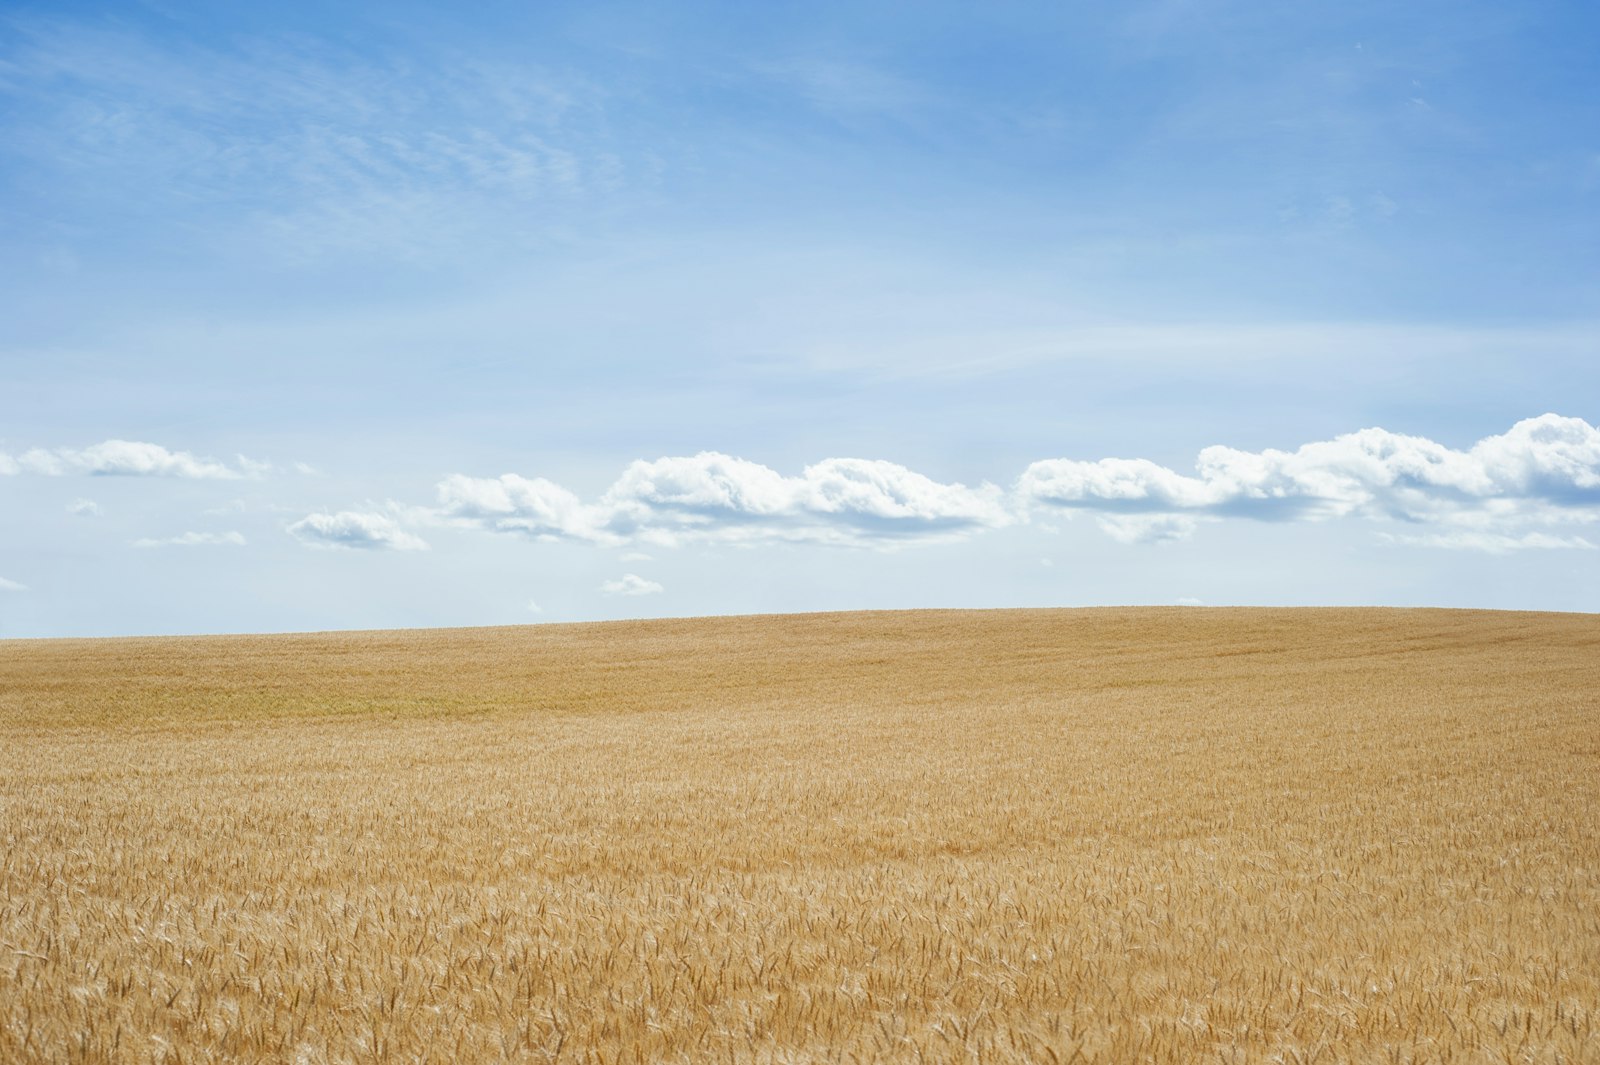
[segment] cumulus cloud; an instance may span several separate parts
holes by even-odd
[[[98,517],[103,511],[95,501],[85,498],[79,498],[68,504],[66,508],[67,512],[75,516],[88,517]]]
[[[164,538],[142,538],[132,541],[132,546],[143,548],[174,546],[244,546],[247,542],[244,536],[236,531],[213,533],[189,531],[176,536]]]
[[[548,480],[507,474],[497,478],[474,478],[454,474],[440,483],[437,492],[441,510],[444,516],[500,532],[518,533],[542,540],[564,540],[604,541],[608,536],[602,528],[602,516],[596,508],[584,505],[574,493]]]
[[[600,587],[602,593],[614,596],[640,596],[663,593],[665,589],[660,583],[643,578],[631,572],[618,579],[605,581]]]
[[[1003,491],[989,484],[977,488],[941,483],[896,464],[880,460],[832,458],[805,468],[799,476],[787,476],[761,464],[715,452],[635,462],[592,504],[551,481],[508,474],[494,479],[454,475],[439,484],[440,510],[447,518],[501,532],[513,532],[544,540],[572,540],[611,545],[640,542],[670,545],[692,540],[727,542],[777,540],[863,544],[882,544],[950,537],[1012,522]]]
[[[236,479],[259,476],[271,469],[271,465],[239,456],[233,465],[183,451],[172,451],[154,443],[120,440],[109,440],[81,449],[60,448],[54,449],[33,448],[16,457],[0,456],[0,474],[32,473],[49,476],[85,475],[172,477],[194,479]]]
[[[425,541],[406,531],[392,518],[381,513],[342,511],[334,514],[313,513],[288,526],[287,531],[305,544],[316,547],[363,549],[427,550],[429,545]]]
[[[1531,521],[1592,514],[1600,504],[1600,430],[1580,419],[1548,414],[1515,423],[1506,433],[1482,439],[1463,452],[1424,438],[1372,428],[1301,446],[1298,450],[1248,452],[1217,445],[1200,451],[1193,476],[1142,459],[1050,460],[1032,463],[1018,481],[1016,491],[1022,506],[1092,511],[1107,516],[1101,523],[1117,538],[1136,539],[1145,526],[1128,522],[1132,516],[1245,517],[1261,520],[1317,520],[1354,514],[1413,522]],[[1148,528],[1175,531],[1181,527],[1154,525]]]
[[[1369,428],[1287,450],[1246,451],[1219,445],[1200,450],[1193,471],[1182,472],[1143,458],[1049,459],[1030,464],[1008,492],[986,482],[975,487],[940,481],[886,460],[831,457],[791,474],[720,452],[635,461],[603,492],[587,499],[549,479],[509,473],[494,478],[455,474],[438,483],[434,508],[389,508],[389,515],[313,515],[290,528],[306,542],[371,547],[424,546],[394,522],[415,526],[441,522],[527,537],[621,548],[623,561],[644,561],[644,548],[699,543],[736,544],[792,542],[879,546],[955,539],[1033,519],[1048,530],[1055,519],[1085,512],[1112,538],[1132,545],[1185,540],[1204,523],[1240,518],[1284,523],[1354,517],[1404,524],[1419,531],[1395,542],[1495,551],[1589,546],[1581,537],[1554,535],[1543,528],[1560,523],[1600,522],[1600,430],[1581,419],[1545,413],[1461,450],[1422,437]]]
[[[6,578],[0,577],[0,592],[19,592],[27,590],[27,586],[18,582]]]

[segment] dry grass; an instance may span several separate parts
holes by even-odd
[[[1122,1060],[1600,1062],[1600,620],[1592,616],[1420,611],[1105,610],[831,615],[315,636],[0,643],[0,1061],[1118,1061]]]

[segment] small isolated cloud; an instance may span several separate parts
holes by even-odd
[[[66,510],[70,515],[85,517],[96,517],[102,514],[101,508],[95,501],[85,498],[79,498],[68,504]]]
[[[543,608],[536,600],[529,600],[526,605],[526,609],[531,613],[544,613]]]
[[[1204,602],[1200,599],[1192,597],[1181,597],[1176,600],[1176,605],[1194,607],[1205,606]]]
[[[288,526],[287,531],[306,545],[315,547],[383,550],[427,550],[429,545],[418,537],[404,530],[393,518],[379,513],[342,511],[334,514],[313,513]]]
[[[162,538],[143,538],[132,541],[132,546],[143,548],[150,548],[174,546],[244,546],[247,542],[244,536],[236,531],[213,533],[189,531],[177,536]]]
[[[82,449],[32,449],[15,458],[0,462],[0,473],[26,472],[49,476],[74,475],[173,477],[191,479],[237,479],[260,476],[271,469],[271,463],[257,462],[238,455],[234,465],[182,451],[173,451],[154,443],[118,440],[108,440]]]
[[[634,562],[653,561],[653,556],[644,552],[634,551],[624,552],[620,557],[620,561],[625,562]]]
[[[605,581],[599,588],[602,593],[613,596],[640,596],[663,593],[665,589],[660,583],[644,578],[629,572],[619,579]]]
[[[20,592],[28,590],[28,586],[6,578],[0,577],[0,592]]]
[[[1597,549],[1596,544],[1582,537],[1574,536],[1558,536],[1537,532],[1530,532],[1519,536],[1483,531],[1464,530],[1433,534],[1380,534],[1381,539],[1394,544],[1463,550],[1475,550],[1495,554],[1502,554],[1524,550]]]
[[[1183,515],[1161,514],[1137,514],[1133,515],[1106,515],[1099,518],[1097,524],[1112,538],[1124,544],[1140,544],[1166,542],[1187,539],[1192,535],[1197,525],[1196,519]]]

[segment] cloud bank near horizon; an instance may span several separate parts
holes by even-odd
[[[562,540],[613,546],[636,544],[803,542],[884,547],[962,537],[1048,515],[1092,514],[1108,536],[1130,545],[1186,539],[1204,522],[1237,519],[1271,522],[1314,522],[1354,516],[1444,528],[1444,534],[1387,537],[1393,543],[1496,551],[1592,546],[1586,539],[1530,532],[1527,527],[1600,521],[1600,429],[1579,418],[1545,413],[1459,451],[1424,437],[1369,428],[1285,450],[1245,451],[1219,445],[1201,450],[1192,475],[1141,458],[1051,459],[1031,463],[1008,491],[986,482],[976,488],[939,482],[889,461],[850,458],[826,459],[791,477],[757,463],[715,452],[635,462],[593,503],[551,480],[509,473],[491,478],[454,474],[438,484],[436,517],[451,524],[551,541]]]
[[[1118,543],[1147,544],[1186,540],[1208,523],[1239,519],[1282,524],[1358,518],[1401,524],[1407,531],[1379,531],[1379,541],[1395,545],[1490,552],[1594,548],[1597,537],[1574,536],[1572,527],[1600,522],[1600,430],[1582,418],[1544,413],[1459,450],[1424,437],[1368,428],[1284,450],[1247,451],[1216,444],[1199,451],[1192,473],[1140,458],[1049,458],[1029,464],[1009,487],[941,482],[897,463],[878,459],[828,457],[792,475],[720,451],[633,461],[602,493],[589,499],[546,477],[507,473],[492,478],[454,473],[437,482],[433,505],[315,511],[283,527],[301,543],[315,547],[416,551],[430,546],[415,530],[420,526],[475,529],[543,541],[619,547],[784,543],[880,548],[964,539],[988,530],[1084,513]],[[0,474],[73,475],[222,480],[262,477],[277,468],[239,456],[233,464],[147,442],[111,440],[84,448],[31,449],[18,456],[0,453]],[[207,533],[143,539],[140,547],[224,542]],[[99,508],[80,500],[67,509],[84,514]]]

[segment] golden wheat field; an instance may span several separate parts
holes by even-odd
[[[564,1062],[1600,1061],[1600,617],[1576,615],[1380,610],[1119,609],[838,614],[432,631],[0,643],[0,1062]]]

